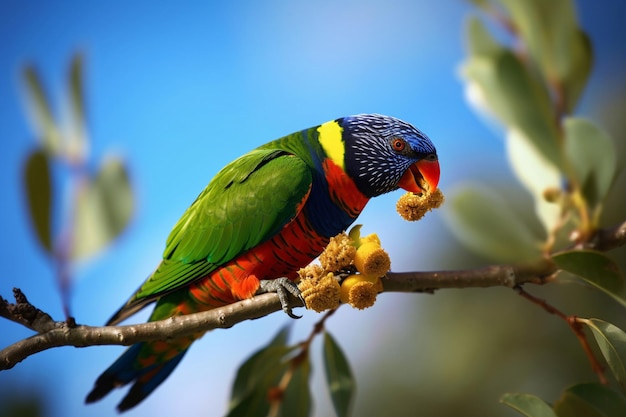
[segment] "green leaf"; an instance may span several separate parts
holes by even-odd
[[[36,234],[40,243],[47,252],[51,253],[53,249],[51,234],[52,188],[48,155],[41,148],[32,152],[27,158],[24,171],[24,184],[27,197],[30,216],[35,229]]]
[[[528,70],[514,53],[503,48],[499,53],[488,56],[471,57],[464,66],[462,73],[468,81],[468,88],[478,89],[486,107],[509,128],[516,128],[523,132],[525,137],[544,157],[548,161],[557,168],[561,168],[561,156],[559,147],[560,137],[550,97],[545,85]]]
[[[573,111],[586,83],[592,67],[592,51],[591,44],[585,33],[580,30],[576,14],[575,5],[572,0],[528,0],[524,1],[510,0],[499,0],[510,12],[511,18],[521,37],[533,61],[536,62],[546,82],[559,84],[565,101],[566,110],[569,114]]]
[[[326,379],[333,403],[335,411],[338,417],[345,417],[349,415],[355,390],[355,381],[349,363],[342,350],[329,332],[324,332],[324,339],[323,354]]]
[[[456,189],[448,199],[444,213],[445,217],[452,231],[463,244],[478,253],[495,261],[510,262],[537,258],[540,254],[541,240],[532,234],[531,229],[514,211],[505,200],[493,191],[483,186],[476,184],[467,184]]]
[[[529,394],[515,393],[507,393],[500,398],[500,402],[512,408],[527,417],[557,417],[557,416],[547,403],[538,397]]]
[[[558,77],[563,85],[563,93],[565,97],[566,110],[569,114],[573,112],[586,84],[592,69],[593,61],[593,54],[591,42],[586,34],[582,30],[577,29],[572,36],[569,48],[569,53],[570,67],[560,69]]]
[[[269,412],[269,404],[267,400],[267,392],[263,393],[260,391],[255,394],[254,391],[247,396],[242,398],[235,403],[231,401],[226,417],[239,417],[243,416],[248,417],[267,417]]]
[[[70,157],[75,160],[83,160],[86,155],[87,144],[85,107],[83,85],[83,56],[80,54],[75,54],[71,61],[68,79],[69,104],[72,128],[67,138],[67,151]]]
[[[36,132],[38,137],[42,142],[43,149],[51,155],[59,154],[62,149],[62,142],[60,132],[55,123],[50,104],[37,70],[34,66],[26,66],[22,73],[26,94],[28,101],[27,105],[33,126]]]
[[[280,378],[289,367],[289,363],[283,359],[296,348],[286,345],[290,327],[285,326],[278,333],[267,345],[257,351],[242,364],[238,371],[233,385],[229,407],[229,416],[266,416],[269,409],[267,398],[268,390],[278,384]]]
[[[578,25],[573,0],[527,0],[523,1],[509,0],[499,0],[508,10],[513,24],[527,48],[533,60],[537,62],[542,72],[546,74],[548,79],[559,79],[558,75],[567,74],[574,64],[571,53],[570,45],[578,29]]]
[[[355,224],[350,230],[348,234],[350,240],[355,243],[354,244],[358,245],[360,241],[361,230],[362,226],[361,224]]]
[[[492,56],[500,52],[503,48],[491,35],[481,20],[474,16],[468,18],[466,31],[468,40],[468,46],[470,55],[475,56]]]
[[[624,392],[626,393],[626,333],[616,326],[610,323],[601,320],[595,319],[584,320],[580,319],[582,323],[586,324],[590,328],[601,351],[610,369]]]
[[[76,119],[76,122],[83,123],[85,119],[85,111],[83,85],[83,56],[80,54],[75,54],[71,60],[68,83],[68,87],[70,94],[70,103],[72,112]]]
[[[623,417],[626,413],[626,400],[616,392],[605,386],[595,383],[586,383],[573,386],[567,389],[558,400],[554,403],[554,409],[559,417]]]
[[[559,190],[562,182],[561,173],[552,162],[545,158],[525,135],[517,129],[511,129],[507,134],[506,147],[508,159],[513,170],[517,177],[533,197],[536,213],[543,225],[546,232],[552,231],[561,218],[562,209],[559,204],[547,201],[544,197],[545,191],[551,189]]]
[[[553,260],[558,267],[563,270],[578,276],[591,285],[603,291],[626,307],[626,299],[624,295],[623,277],[617,264],[601,252],[589,250],[571,250],[558,253],[552,256]]]
[[[610,136],[590,121],[583,118],[565,118],[564,127],[566,140],[565,145],[565,151],[577,180],[581,184],[584,195],[588,202],[593,206],[601,202],[608,192],[616,172],[616,151]]]
[[[468,0],[476,6],[481,8],[487,10],[490,5],[490,1],[488,0]]]
[[[245,361],[239,368],[231,393],[231,403],[237,401],[248,394],[251,388],[253,388],[257,379],[261,376],[258,371],[260,367],[270,366],[272,361],[278,361],[277,357],[281,358],[283,354],[279,353],[281,348],[286,352],[290,350],[286,345],[290,330],[290,326],[284,326],[268,344],[258,350]]]
[[[291,362],[292,366],[295,366],[291,379],[284,393],[284,396],[280,406],[278,416],[285,417],[308,417],[311,412],[312,404],[310,386],[309,382],[311,373],[311,367],[308,355],[296,362]]]
[[[123,231],[132,216],[133,208],[133,196],[126,169],[121,160],[110,158],[101,167],[95,178],[89,179],[79,191],[76,199],[74,231],[74,242],[72,255],[75,259],[89,256],[94,254],[105,247]]]

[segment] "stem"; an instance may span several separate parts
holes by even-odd
[[[307,339],[303,342],[301,342],[301,346],[303,350],[308,350],[312,342],[317,335],[324,331],[325,327],[325,323],[328,318],[334,314],[337,310],[337,308],[326,311],[319,321],[315,323],[312,330]]]
[[[583,330],[583,326],[579,319],[575,316],[569,316],[559,310],[544,300],[536,297],[530,294],[523,289],[521,285],[519,285],[514,288],[518,293],[519,295],[544,309],[549,313],[557,316],[566,322],[577,338],[589,360],[593,371],[597,376],[601,384],[607,385],[608,381],[604,373],[604,369],[603,367],[594,354]]]
[[[67,156],[60,159],[67,165],[69,170],[70,196],[69,206],[67,207],[61,231],[55,249],[54,255],[57,283],[59,290],[64,314],[68,323],[75,322],[71,315],[71,309],[72,275],[71,271],[72,255],[76,244],[75,231],[75,221],[78,209],[78,204],[82,194],[87,191],[88,183],[88,173],[85,159],[74,160]]]
[[[277,387],[270,390],[269,399],[270,397],[270,409],[268,415],[270,417],[274,417],[278,415],[280,410],[280,406],[284,397],[284,394],[298,366],[308,357],[311,344],[315,337],[319,334],[324,331],[324,325],[327,319],[334,314],[337,308],[327,311],[321,319],[315,323],[312,330],[307,339],[299,343],[300,348],[300,352],[290,360],[290,365],[286,372],[283,375]]]

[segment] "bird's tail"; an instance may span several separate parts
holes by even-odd
[[[97,379],[94,387],[86,398],[86,403],[91,403],[99,400],[108,394],[111,390],[135,381],[131,388],[117,407],[120,412],[125,411],[137,405],[144,399],[166,379],[182,359],[187,351],[188,346],[166,361],[156,361],[152,364],[145,366],[145,359],[146,351],[153,351],[155,342],[144,342],[133,345],[128,349],[106,370]]]

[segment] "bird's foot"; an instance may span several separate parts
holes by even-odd
[[[294,282],[285,277],[268,280],[261,280],[257,294],[261,294],[271,292],[277,293],[283,310],[290,318],[298,319],[302,317],[294,314],[288,302],[288,293],[289,293],[301,300],[304,305],[305,303],[298,286]]]

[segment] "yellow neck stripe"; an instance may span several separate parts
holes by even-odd
[[[345,146],[342,135],[343,128],[335,121],[331,121],[323,124],[318,127],[319,138],[319,142],[327,156],[338,166],[345,170],[344,162],[345,150]]]

